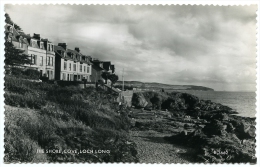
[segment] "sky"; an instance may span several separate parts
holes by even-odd
[[[41,34],[41,37],[47,38],[55,44],[62,43],[67,43],[68,47],[72,49],[79,47],[82,53],[105,61],[111,61],[115,66],[117,75],[122,79],[122,72],[124,68],[124,76],[125,80],[132,81],[155,82],[176,85],[193,85],[210,87],[218,91],[256,91],[256,15],[257,5],[245,6],[193,6],[189,5],[175,6],[165,6],[115,5],[104,6],[100,5],[93,6],[85,5],[6,5],[5,10],[10,16],[12,20],[22,28],[25,33],[33,35],[33,33]]]

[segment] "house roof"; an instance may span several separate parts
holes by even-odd
[[[97,70],[101,70],[100,71],[105,69],[97,65],[93,64],[92,67],[93,68]]]
[[[112,62],[107,61],[109,62],[103,62],[103,68],[108,71],[109,71],[109,70],[111,63]]]
[[[89,63],[87,64],[92,65],[92,64],[89,60],[85,61],[82,60],[80,61],[79,57],[78,59],[76,59],[68,55],[70,53],[76,54],[76,55],[84,57],[85,56],[86,58],[86,56],[74,50],[70,49],[65,50],[64,48],[60,46],[54,45],[54,52],[58,54],[60,56],[66,59],[69,59],[75,61],[79,61],[85,63]],[[65,52],[65,57],[61,55],[60,51],[61,53],[61,51]]]

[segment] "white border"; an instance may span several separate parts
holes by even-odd
[[[131,165],[146,167],[150,166],[152,164],[125,164],[121,163],[115,164],[110,163],[108,164],[86,164],[82,163],[78,164],[65,163],[59,164],[60,163],[50,164],[42,164],[44,163],[36,164],[3,164],[4,148],[4,96],[3,98],[4,90],[3,92],[4,86],[4,52],[4,16],[4,4],[8,3],[9,4],[100,4],[111,5],[109,4],[118,5],[120,4],[125,5],[135,4],[156,5],[163,4],[161,5],[173,4],[177,4],[206,5],[245,5],[256,4],[258,5],[257,18],[257,65],[257,86],[256,97],[257,99],[256,104],[258,104],[256,108],[257,112],[256,114],[257,130],[257,138],[256,156],[258,160],[256,165],[259,166],[260,162],[260,136],[260,125],[259,127],[260,121],[260,98],[259,100],[260,92],[260,58],[259,51],[260,49],[259,44],[260,34],[259,32],[260,0],[191,0],[154,0],[131,0],[133,1],[127,0],[67,0],[20,0],[0,0],[0,33],[1,31],[0,40],[0,79],[0,110],[1,108],[0,117],[0,166],[6,166],[10,167],[17,166],[35,166],[33,165],[42,166],[55,166],[60,165],[65,166],[81,166],[85,165],[92,166],[101,166],[105,165],[109,167],[119,166],[123,165],[128,166],[133,166]],[[193,167],[208,166],[205,164],[201,164],[195,163],[197,164],[153,164],[153,166],[164,166],[177,165],[188,166],[193,165]],[[209,166],[238,166],[252,166],[249,164],[213,164]]]

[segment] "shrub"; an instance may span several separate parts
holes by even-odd
[[[39,79],[40,77],[40,72],[38,70],[30,69],[26,69],[25,72],[24,70],[22,74],[28,77],[26,78],[28,79]]]
[[[23,73],[24,68],[23,70],[23,68],[13,67],[11,69],[11,74],[15,76],[21,76]]]

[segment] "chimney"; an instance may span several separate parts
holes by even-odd
[[[40,40],[41,40],[40,34],[35,34],[34,32],[33,38]]]
[[[65,43],[58,43],[58,46],[60,46],[66,50],[67,46],[67,44]]]
[[[75,49],[79,54],[80,50],[79,47],[75,47]]]

